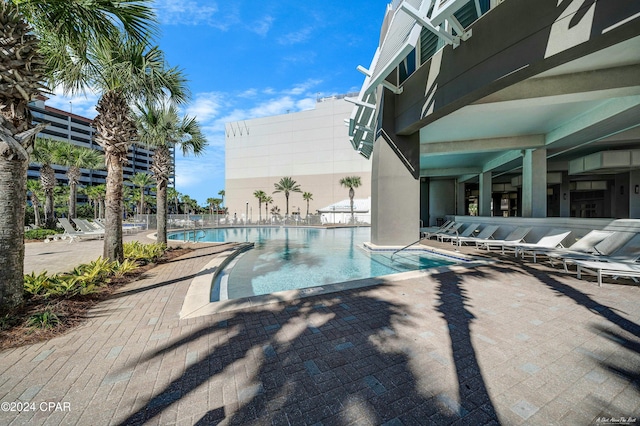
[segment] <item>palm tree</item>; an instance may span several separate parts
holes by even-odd
[[[209,214],[212,215],[213,215],[214,208],[216,205],[216,200],[218,199],[210,197],[212,198],[207,198],[206,202],[209,207]]]
[[[36,227],[41,227],[40,216],[40,195],[42,188],[39,180],[33,179],[28,179],[27,182],[27,188],[29,197],[34,210],[34,223]]]
[[[286,200],[286,212],[285,214],[287,218],[289,214],[289,196],[290,192],[302,192],[298,183],[290,177],[282,177],[279,182],[274,184],[275,190],[272,192],[275,193],[284,192]]]
[[[69,168],[66,173],[70,190],[69,197],[69,218],[76,218],[77,185],[81,176],[81,169],[98,169],[104,165],[104,156],[99,151],[66,143],[60,143],[54,153],[54,157],[56,164]]]
[[[98,201],[99,197],[98,193],[99,189],[95,186],[87,186],[79,189],[79,193],[80,192],[87,196],[91,205],[93,206],[94,212],[94,219],[98,219]]]
[[[180,146],[184,155],[191,153],[197,156],[204,152],[206,141],[196,120],[187,116],[180,118],[176,105],[149,104],[142,106],[138,105],[137,125],[141,143],[155,148],[151,170],[156,180],[157,220],[157,242],[167,244],[167,216],[168,202],[167,191],[169,179],[173,171],[173,161],[171,152],[176,145]]]
[[[273,202],[273,198],[270,196],[266,195],[263,199],[262,201],[265,203],[265,215],[266,215],[265,219],[268,223],[269,217],[268,205]]]
[[[175,206],[175,214],[179,214],[179,200],[182,195],[182,194],[172,187],[168,187],[167,190],[167,198],[168,202],[173,202]]]
[[[253,194],[258,200],[259,204],[259,224],[261,221],[261,207],[263,200],[266,196],[266,194],[264,191],[260,190],[256,190]]]
[[[224,203],[224,198],[226,194],[226,191],[223,189],[218,192],[218,195],[222,196],[221,197],[221,204]]]
[[[56,223],[54,204],[54,190],[57,184],[54,170],[52,167],[55,161],[55,153],[60,147],[61,142],[43,138],[37,138],[35,146],[32,155],[34,161],[41,164],[40,171],[40,178],[41,186],[44,192],[45,201],[44,208],[44,216],[45,226],[50,229],[55,229]]]
[[[55,74],[66,91],[74,94],[78,85],[91,85],[102,92],[96,108],[98,114],[94,120],[96,128],[96,142],[105,150],[107,170],[106,221],[104,241],[103,259],[123,261],[122,220],[123,203],[122,199],[123,183],[123,170],[131,144],[138,138],[136,124],[130,107],[136,100],[140,104],[157,102],[168,97],[175,102],[184,102],[187,98],[184,76],[178,68],[166,68],[164,55],[158,46],[124,37],[116,41],[107,41],[92,47],[84,58],[60,57],[60,61],[66,64],[66,72]]]
[[[152,184],[153,180],[150,174],[142,172],[136,172],[129,180],[134,186],[140,188],[139,202],[138,207],[138,214],[144,214],[146,210],[145,207],[145,189]]]
[[[351,219],[352,223],[355,223],[354,212],[354,199],[355,193],[354,188],[357,188],[362,185],[360,176],[349,176],[340,179],[340,183],[342,187],[349,188],[350,207],[351,213]]]
[[[2,45],[0,76],[0,202],[0,259],[0,308],[16,306],[22,302],[24,254],[24,223],[25,204],[16,207],[15,201],[23,198],[26,191],[27,173],[30,153],[33,148],[35,135],[48,124],[42,123],[35,126],[27,105],[40,94],[52,90],[44,85],[45,80],[56,81],[52,77],[56,71],[64,71],[64,65],[54,58],[62,54],[77,57],[84,57],[88,45],[99,43],[107,39],[119,39],[122,31],[137,39],[143,39],[153,32],[154,15],[150,0],[131,1],[127,0],[110,0],[94,1],[72,0],[65,1],[53,0],[12,1],[4,0],[0,2],[0,38]]]
[[[309,204],[310,200],[313,200],[313,194],[309,192],[304,192],[302,197],[307,203],[307,208],[306,215],[307,219],[309,215]]]

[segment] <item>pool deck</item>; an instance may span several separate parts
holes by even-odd
[[[48,342],[0,352],[0,402],[0,424],[207,424],[310,425],[539,424],[639,424],[640,408],[640,287],[627,282],[597,286],[593,279],[581,280],[547,265],[521,261],[494,253],[480,252],[487,263],[436,274],[406,275],[406,279],[373,279],[366,285],[350,288],[346,284],[337,292],[284,298],[246,307],[245,301],[228,302],[231,307],[212,314],[180,320],[182,306],[192,282],[208,270],[214,258],[229,247],[201,243],[196,250],[152,270],[91,310],[85,325]],[[27,244],[26,270],[44,266],[40,260],[71,267],[92,249],[101,254],[101,244],[88,241],[76,243],[56,242],[43,247]],[[33,403],[26,412],[10,412],[12,402]],[[428,244],[439,249],[452,248],[432,241]],[[463,252],[478,253],[475,249],[463,248]],[[142,233],[128,238],[147,238]]]

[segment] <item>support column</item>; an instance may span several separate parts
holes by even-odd
[[[466,215],[466,211],[465,204],[466,201],[465,184],[464,182],[456,182],[456,214],[461,216]]]
[[[479,175],[479,202],[478,211],[479,216],[491,216],[492,188],[492,174],[489,170],[489,172],[484,172]]]
[[[415,179],[384,139],[380,138],[375,142],[372,159],[372,186],[371,190],[372,202],[371,243],[378,245],[388,245],[403,246],[413,243],[419,238],[420,204],[420,180]]]
[[[546,149],[539,149],[535,150],[529,149],[523,151],[523,168],[522,191],[522,217],[547,217],[547,168]]]
[[[560,210],[559,217],[570,217],[571,198],[570,195],[570,181],[569,176],[567,172],[562,172],[562,182],[560,188]]]
[[[629,198],[629,218],[634,219],[640,219],[640,193],[636,193],[636,188],[638,188],[638,192],[640,192],[640,170],[634,170],[630,172]]]

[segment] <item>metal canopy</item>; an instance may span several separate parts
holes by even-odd
[[[358,70],[366,75],[357,99],[345,99],[356,104],[348,122],[350,139],[355,150],[366,158],[370,158],[375,138],[375,121],[377,106],[376,91],[380,84],[397,94],[402,93],[402,88],[394,85],[387,80],[388,77],[419,43],[423,27],[447,43],[456,46],[471,36],[471,30],[466,32],[454,14],[469,3],[473,3],[475,8],[480,11],[478,0],[405,0],[388,5],[381,34],[380,44],[368,69],[359,65]]]

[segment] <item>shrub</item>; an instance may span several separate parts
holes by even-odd
[[[46,229],[42,228],[44,229],[34,229],[26,231],[25,234],[24,238],[29,240],[30,239],[38,240],[42,239],[46,239],[47,237],[60,233],[56,230],[50,229]]]
[[[27,326],[35,328],[48,329],[53,328],[60,325],[61,321],[57,314],[55,314],[48,306],[44,311],[34,314],[29,317],[27,321]]]
[[[134,271],[138,268],[136,261],[128,259],[125,259],[122,263],[116,262],[116,266],[114,268],[114,277],[121,278],[130,273]]]
[[[127,259],[144,263],[149,263],[154,262],[163,255],[167,245],[157,243],[147,244],[143,244],[136,241],[124,243],[124,257]]]

